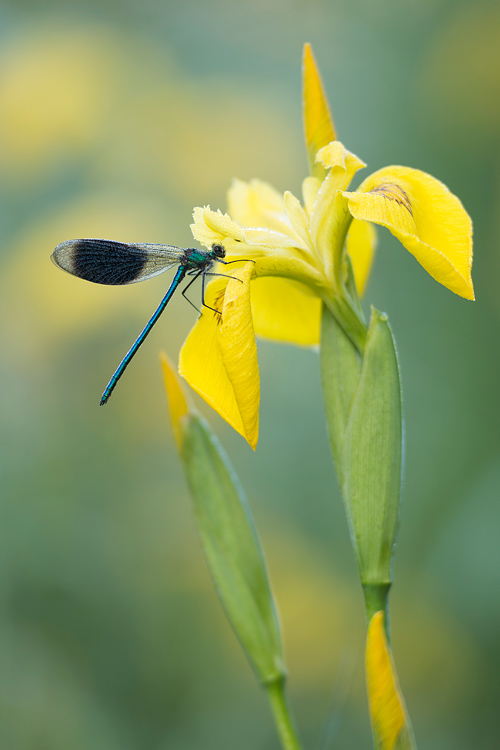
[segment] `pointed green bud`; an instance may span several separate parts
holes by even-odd
[[[386,316],[373,309],[362,359],[333,315],[324,308],[322,323],[321,354],[321,369],[326,415],[333,455],[346,509],[361,579],[368,597],[375,595],[375,600],[368,608],[380,609],[379,586],[390,586],[392,556],[397,526],[400,500],[402,463],[402,423],[399,369],[392,335]]]
[[[222,447],[204,420],[196,414],[183,395],[179,381],[167,359],[163,358],[165,380],[175,435],[193,500],[195,517],[212,579],[229,621],[259,679],[262,684],[281,683],[285,673],[283,663],[280,630],[261,547],[247,501],[232,467]]]
[[[364,352],[359,384],[351,406],[345,435],[343,491],[361,578],[363,585],[391,584],[391,565],[399,514],[402,467],[402,423],[400,377],[393,337],[386,315],[373,309]]]

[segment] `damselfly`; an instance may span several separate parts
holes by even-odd
[[[134,355],[142,344],[185,276],[194,276],[181,293],[192,304],[185,294],[187,290],[196,279],[201,276],[202,282],[202,305],[217,312],[205,304],[205,285],[207,276],[224,276],[211,270],[215,262],[227,265],[236,261],[225,261],[225,248],[219,244],[214,244],[210,251],[189,248],[185,249],[169,245],[153,244],[130,244],[100,239],[77,239],[63,242],[57,246],[51,257],[55,265],[77,277],[96,283],[108,285],[124,285],[149,279],[160,274],[174,266],[178,267],[171,284],[156,310],[112,376],[102,395],[100,405],[104,405],[107,401]]]

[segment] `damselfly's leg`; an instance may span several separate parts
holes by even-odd
[[[205,301],[205,279],[207,275],[221,276],[225,276],[225,274],[214,274],[204,270],[202,272],[202,306],[203,306],[212,311],[221,317],[221,312],[218,310],[207,305]]]
[[[189,288],[197,279],[202,273],[203,275],[203,270],[196,270],[194,277],[188,284],[181,293],[182,295],[200,315],[202,313],[186,295],[186,292]]]
[[[217,276],[225,278],[227,278],[240,281],[242,283],[244,282],[236,277],[234,277],[229,275],[205,271],[203,276]]]
[[[251,262],[255,263],[256,261],[253,259],[239,259],[231,261],[226,261],[222,259],[218,258],[217,262],[222,264],[227,265],[234,263],[241,262]]]
[[[215,313],[219,315],[221,315],[220,311],[216,309],[211,307],[205,303],[205,278],[207,274],[208,276],[208,272],[204,271],[202,271],[202,306],[203,306],[209,309]]]
[[[206,276],[216,276],[236,280],[242,283],[244,282],[240,279],[224,274],[215,273],[213,272],[203,271],[202,282],[202,305],[216,313],[216,314],[221,315],[221,312],[211,307],[205,303],[205,280]]]
[[[237,278],[226,274],[217,273],[206,270],[202,270],[198,273],[202,273],[202,306],[203,306],[219,315],[221,315],[220,311],[207,305],[205,301],[205,280],[207,276],[220,277],[227,278],[239,281],[243,284],[243,280]],[[216,260],[224,265],[228,265],[235,262],[242,262],[242,259],[237,260],[228,262],[221,259]]]

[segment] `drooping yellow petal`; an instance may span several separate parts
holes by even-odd
[[[252,311],[255,331],[257,335],[274,340],[305,346],[319,345],[321,305],[320,299],[307,293],[305,286],[303,293],[297,284],[278,277],[264,277],[255,279],[252,283]]]
[[[179,451],[182,451],[183,435],[183,429],[182,420],[188,415],[191,410],[177,374],[172,364],[166,354],[162,352],[160,357],[168,400],[169,409],[175,438]]]
[[[408,749],[412,747],[410,730],[403,698],[401,694],[384,629],[384,613],[380,611],[374,614],[368,626],[366,650],[366,673],[371,719],[377,747],[381,750],[393,750],[400,738],[399,747]]]
[[[303,117],[305,138],[311,173],[322,180],[326,173],[323,167],[315,161],[317,151],[330,142],[336,140],[336,135],[333,120],[331,115],[319,72],[310,44],[304,44],[302,73],[303,79]]]
[[[348,232],[346,242],[347,251],[351,259],[357,291],[361,297],[364,293],[371,269],[376,246],[376,232],[372,224],[369,222],[353,219]]]
[[[179,371],[195,391],[255,448],[258,440],[258,429],[260,393],[260,386],[256,346],[250,306],[250,281],[253,271],[253,263],[247,263],[244,267],[231,272],[232,278],[214,279],[207,288],[207,304],[219,310],[219,314],[205,308],[181,349],[179,361]]]
[[[366,179],[356,192],[344,193],[348,200],[349,211],[356,218],[380,224],[388,228],[416,258],[432,277],[452,291],[468,299],[475,299],[471,276],[472,254],[472,224],[470,218],[458,198],[450,192],[446,186],[431,176],[418,170],[397,166],[392,166],[380,170]]]
[[[248,263],[240,272],[235,273],[236,278],[229,281],[225,294],[219,340],[222,357],[229,380],[232,385],[245,432],[245,436],[252,447],[255,448],[258,440],[260,395],[260,384],[255,336],[250,303],[250,280],[253,272],[252,264]],[[244,287],[243,295],[241,287]]]

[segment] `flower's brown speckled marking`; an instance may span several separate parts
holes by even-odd
[[[387,199],[392,200],[406,208],[413,218],[413,213],[411,203],[408,195],[399,185],[389,182],[385,182],[372,189],[370,193],[382,193]]]
[[[218,320],[216,321],[218,326],[222,324],[222,309],[224,301],[226,288],[225,288],[219,292],[214,301],[214,306],[215,310],[213,311],[214,317]]]

